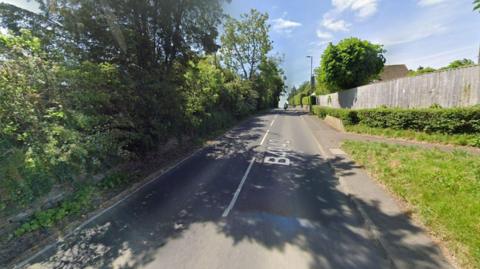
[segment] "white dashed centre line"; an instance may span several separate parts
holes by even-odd
[[[222,215],[222,217],[227,217],[230,212],[234,206],[239,195],[246,180],[255,161],[255,158],[253,158],[250,162],[250,163],[239,185],[228,207],[227,207]]]
[[[225,210],[222,215],[222,217],[227,217],[230,212],[234,206],[236,202],[246,180],[255,161],[254,157],[250,162],[250,163],[238,187],[229,205]],[[270,131],[268,128],[259,145],[263,145]],[[270,127],[273,126],[274,122],[278,115],[275,115],[275,116],[270,125]]]
[[[265,141],[265,140],[267,137],[270,131],[271,130],[267,130],[267,131],[264,136],[262,140],[261,141],[260,145],[263,145]]]

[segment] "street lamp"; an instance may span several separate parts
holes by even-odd
[[[311,66],[310,81],[311,90],[315,89],[314,88],[314,85],[315,81],[314,83],[313,70],[313,56],[307,56],[305,57],[310,58],[311,62]]]
[[[305,57],[310,58],[311,62],[311,76],[310,77],[314,76],[313,75],[313,56],[307,56]]]

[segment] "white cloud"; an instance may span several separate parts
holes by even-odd
[[[446,2],[448,0],[419,0],[418,3],[419,6],[432,6]]]
[[[345,21],[340,19],[338,20],[335,19],[330,17],[327,13],[323,18],[322,23],[321,23],[324,28],[325,26],[325,28],[335,32],[341,31],[345,32],[349,31],[351,24],[350,24]]]
[[[317,37],[320,39],[325,40],[329,40],[333,39],[333,35],[329,32],[325,32],[320,30],[319,28],[316,32]]]
[[[332,0],[332,5],[339,11],[350,10],[356,13],[357,16],[361,18],[366,18],[371,16],[377,12],[379,0]]]
[[[399,32],[398,31],[393,35],[387,36],[381,39],[376,43],[379,43],[387,46],[391,46],[403,44],[410,43],[441,34],[446,32],[448,29],[445,25],[441,24],[430,24],[426,23],[419,26],[409,28],[405,28]]]
[[[277,19],[273,19],[272,21],[273,25],[272,26],[273,30],[279,33],[290,33],[296,28],[302,26],[302,24],[298,22],[293,21],[284,19],[283,18],[279,18]]]

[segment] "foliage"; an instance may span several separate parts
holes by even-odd
[[[410,70],[409,72],[409,76],[416,76],[431,73],[436,72],[437,70],[431,67],[425,67],[419,66],[416,71]]]
[[[480,157],[462,151],[446,152],[434,149],[424,149],[379,143],[358,142],[348,141],[342,147],[352,156],[355,161],[362,165],[391,191],[407,203],[414,213],[433,233],[446,242],[449,248],[464,268],[478,268],[480,264],[480,236],[478,222],[480,215]]]
[[[414,76],[426,74],[435,72],[440,71],[459,68],[472,66],[476,64],[473,60],[464,58],[465,59],[461,59],[453,61],[448,65],[444,67],[439,68],[438,70],[431,67],[424,67],[420,66],[416,71],[409,70],[409,76]]]
[[[474,2],[474,10],[476,10],[480,12],[480,0],[474,0],[473,4]]]
[[[360,124],[374,128],[389,128],[399,130],[411,130],[432,133],[459,134],[480,133],[480,108],[476,107],[466,108],[452,108],[444,109],[438,108],[416,109],[383,108],[371,109],[362,109],[356,110],[319,107],[315,107],[313,112],[323,118],[326,115],[337,116],[346,121],[346,125],[353,124]]]
[[[128,183],[129,178],[128,174],[120,172],[115,172],[113,173],[108,175],[100,181],[97,185],[98,188],[102,190],[106,190],[115,188],[119,187]]]
[[[297,88],[294,86],[293,86],[288,93],[287,97],[287,101],[288,100],[290,104],[293,104],[293,98],[298,92]]]
[[[293,87],[288,96],[289,103],[295,105],[307,105],[314,104],[317,100],[313,101],[305,99],[304,98],[308,96],[311,96],[311,94],[315,93],[315,89],[311,89],[311,85],[309,81],[305,81],[297,88]]]
[[[259,72],[257,76],[255,76],[254,83],[254,88],[258,93],[259,97],[258,101],[257,110],[261,110],[278,106],[280,100],[280,96],[285,93],[285,82],[286,78],[283,71],[280,67],[281,59],[273,57],[269,57],[262,62],[259,67]]]
[[[57,207],[41,211],[37,211],[31,219],[25,223],[15,230],[14,234],[18,237],[24,234],[38,230],[52,227],[56,223],[64,219],[69,216],[73,215],[77,215],[88,210],[89,207],[91,207],[91,199],[94,192],[94,188],[90,187],[84,187],[76,192],[73,196],[63,202]]]
[[[376,78],[382,70],[385,62],[383,46],[370,43],[370,42],[356,38],[349,38],[341,41],[336,45],[330,43],[324,52],[322,56],[320,69],[317,70],[317,81],[326,85],[330,92],[352,88],[366,84]]]
[[[408,140],[421,141],[432,143],[448,144],[451,145],[463,146],[480,147],[480,136],[477,134],[455,134],[433,133],[429,133],[417,131],[409,130],[400,130],[388,128],[374,128],[370,127],[360,124],[356,125],[350,125],[346,126],[346,130],[349,132],[379,136],[391,138],[408,139]]]
[[[32,36],[29,31],[22,30],[20,36],[0,35],[0,49],[4,59],[0,73],[0,123],[0,146],[4,158],[0,162],[0,185],[3,192],[1,197],[2,203],[24,206],[33,201],[35,197],[46,193],[54,183],[71,181],[82,174],[104,168],[101,164],[107,159],[113,161],[112,155],[121,158],[121,144],[115,141],[114,129],[102,132],[115,114],[105,113],[105,109],[115,98],[115,94],[108,94],[110,81],[115,80],[116,72],[113,66],[106,64],[98,65],[87,63],[68,66],[48,60],[48,55],[44,52],[39,39]],[[65,91],[70,87],[75,87],[76,91]]]
[[[267,23],[268,19],[268,14],[263,14],[253,8],[249,14],[242,14],[240,21],[229,16],[224,24],[225,32],[221,37],[222,46],[220,50],[224,61],[228,68],[241,73],[243,78],[251,80],[258,70],[260,64],[267,60],[267,55],[272,49],[272,42],[269,37],[268,33],[270,28]]]
[[[307,106],[315,105],[316,103],[316,97],[314,96],[308,95],[310,96],[306,96],[302,98],[302,105],[309,105]]]
[[[346,126],[349,125],[354,125],[358,123],[358,119],[356,110],[344,109],[339,109],[326,107],[318,106],[313,106],[313,110],[312,108],[313,113],[321,118],[325,118],[327,115],[341,119]]]
[[[284,93],[284,75],[283,70],[279,67],[281,60],[268,55],[272,48],[272,42],[269,36],[270,27],[267,23],[268,19],[268,14],[263,14],[252,8],[248,14],[241,15],[239,20],[228,17],[225,24],[225,31],[221,38],[222,45],[220,51],[222,60],[228,70],[244,79],[251,81],[251,85],[256,92],[257,100],[257,110],[278,106],[279,99],[280,95]]]
[[[6,4],[0,4],[1,25],[11,31],[7,34],[0,34],[0,179],[0,211],[6,209],[13,210],[30,206],[49,193],[53,186],[69,190],[80,182],[90,183],[89,178],[130,160],[140,158],[157,149],[168,140],[203,136],[231,125],[237,120],[258,110],[277,106],[280,94],[284,91],[284,77],[279,60],[265,54],[270,50],[265,47],[250,79],[245,79],[216,60],[217,27],[223,15],[220,1],[211,0],[189,1],[81,1],[65,0],[52,2],[50,6],[43,6],[43,14],[34,14]],[[103,188],[110,188],[128,183],[127,178],[109,177],[99,185]],[[268,25],[257,32],[268,40]],[[244,46],[256,46],[249,40],[245,40]]]
[[[462,108],[434,109],[385,109],[364,109],[356,111],[360,123],[370,127],[379,128],[405,129],[428,132],[437,132],[450,134],[461,133],[480,133],[480,109],[476,108]]]
[[[304,93],[299,93],[294,96],[293,97],[292,102],[289,103],[291,103],[295,106],[302,106],[302,100],[305,96]]]
[[[62,25],[64,30],[70,33],[76,46],[75,51],[82,60],[88,60],[96,62],[109,62],[116,63],[136,69],[140,68],[150,73],[156,69],[167,70],[172,70],[174,63],[178,60],[185,62],[193,56],[192,48],[210,53],[217,49],[215,42],[218,35],[217,27],[220,23],[223,16],[222,0],[204,0],[188,1],[166,0],[106,0],[102,1],[90,0],[79,1],[75,0],[50,1],[42,0],[36,0],[41,4],[41,8],[45,16],[50,20]]]
[[[475,65],[475,62],[473,60],[464,58],[465,59],[457,60],[456,60],[452,62],[447,66],[443,69],[451,69],[463,67],[467,67],[470,66]]]

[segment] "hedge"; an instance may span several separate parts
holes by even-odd
[[[298,106],[302,105],[302,99],[305,95],[302,93],[298,93],[300,94],[295,95],[293,99],[294,103],[292,103],[296,106]]]
[[[313,106],[312,110],[314,114],[320,116],[318,117],[324,118],[328,115],[341,119],[345,125],[353,125],[358,124],[358,119],[357,114],[355,110],[330,108],[328,107]]]
[[[314,96],[306,96],[302,98],[302,105],[315,105],[316,103],[316,97]]]
[[[331,108],[314,106],[313,113],[323,118],[327,115],[333,116],[342,119],[345,125],[361,124],[373,128],[385,128],[421,131],[426,132],[435,132],[451,134],[464,133],[480,133],[480,107],[460,108],[449,108],[445,109],[439,108],[411,109],[389,108],[363,109],[356,110]]]

